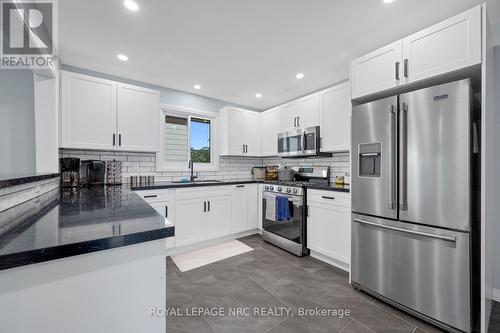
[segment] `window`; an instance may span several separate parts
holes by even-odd
[[[210,136],[211,138],[211,121],[206,119],[194,118],[189,119],[191,123],[190,142],[191,154],[191,158],[194,163],[210,163],[211,161]]]
[[[212,114],[193,113],[183,110],[173,109],[175,110],[165,109],[163,115],[161,151],[157,155],[157,169],[160,171],[184,171],[188,169],[188,163],[191,158],[193,162],[196,170],[216,170],[218,167],[218,157],[214,148],[214,127],[216,115]]]

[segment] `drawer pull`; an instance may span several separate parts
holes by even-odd
[[[425,232],[416,231],[390,226],[380,224],[360,219],[354,219],[352,220],[359,223],[360,223],[369,225],[381,228],[397,231],[405,233],[417,235],[425,237],[438,239],[451,242],[456,242],[456,237],[438,235]]]
[[[158,196],[156,195],[145,195],[144,198],[155,198]]]
[[[335,197],[327,196],[322,196],[323,199],[335,200]]]
[[[245,185],[238,185],[235,187],[242,188],[240,187],[245,187]]]

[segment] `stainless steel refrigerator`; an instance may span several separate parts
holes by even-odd
[[[467,332],[471,330],[471,311],[473,307],[471,250],[473,242],[472,235],[475,214],[474,185],[477,175],[475,164],[479,156],[479,136],[475,122],[478,113],[474,112],[470,80],[467,79],[398,95],[353,107],[352,118],[352,254],[351,276],[353,285],[413,314],[447,329],[456,329]]]

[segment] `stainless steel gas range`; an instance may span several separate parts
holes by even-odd
[[[307,221],[306,202],[307,187],[312,184],[321,184],[328,185],[329,181],[329,167],[294,167],[295,176],[293,181],[279,181],[267,183],[264,187],[263,194],[263,239],[273,244],[298,256],[309,255],[306,242],[306,225]],[[277,200],[284,202],[288,201],[289,218],[285,219],[280,219],[276,212]]]

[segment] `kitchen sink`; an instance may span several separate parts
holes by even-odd
[[[173,181],[173,183],[180,184],[185,184],[202,183],[222,183],[222,181],[220,180],[195,180],[193,181]]]

